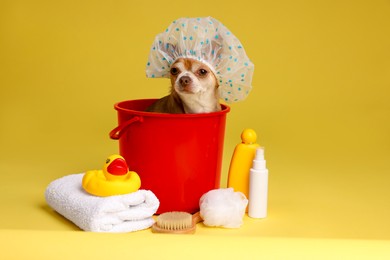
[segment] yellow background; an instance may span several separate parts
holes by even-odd
[[[390,256],[390,1],[243,1],[176,1],[42,1],[0,0],[0,221],[1,255],[7,254],[9,260],[35,256],[41,259],[68,258],[79,255],[99,258],[114,257],[145,259],[153,253],[159,256],[198,258],[269,256],[281,259],[292,257],[314,259],[340,257],[370,259]],[[227,120],[222,178],[222,186],[226,185],[227,170],[233,150],[243,129],[249,127],[257,130],[260,144],[266,147],[266,157],[270,174],[269,199],[269,217],[263,221],[245,218],[244,227],[236,230],[207,228],[199,223],[197,235],[184,237],[152,235],[149,230],[123,235],[84,233],[50,209],[44,201],[44,191],[49,182],[62,176],[100,167],[107,155],[117,152],[118,142],[108,139],[108,132],[116,126],[116,113],[112,107],[115,102],[130,99],[162,97],[169,89],[169,79],[147,79],[144,71],[149,49],[155,36],[177,18],[210,15],[221,21],[239,38],[255,66],[252,94],[244,102],[233,104]]]

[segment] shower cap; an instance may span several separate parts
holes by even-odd
[[[179,58],[192,58],[204,63],[212,70],[219,83],[220,98],[229,103],[236,102],[245,99],[250,92],[254,66],[247,56],[245,51],[239,40],[221,23],[217,20],[211,17],[203,18],[181,18],[175,21],[163,32],[157,35],[151,48],[146,68],[146,76],[152,78],[169,78],[170,66]]]

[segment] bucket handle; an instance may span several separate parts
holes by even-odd
[[[131,124],[138,121],[139,122],[143,122],[143,117],[139,116],[136,116],[131,119],[118,126],[112,130],[109,134],[111,139],[118,140]]]

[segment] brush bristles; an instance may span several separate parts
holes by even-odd
[[[158,217],[156,222],[158,227],[167,230],[182,230],[187,229],[192,227],[192,215],[188,213],[184,212],[168,212],[160,215]]]

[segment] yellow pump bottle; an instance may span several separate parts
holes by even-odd
[[[242,132],[241,137],[242,143],[239,143],[235,148],[231,161],[229,169],[228,178],[228,182],[227,186],[234,189],[234,191],[238,191],[243,193],[248,199],[249,195],[249,175],[252,164],[256,154],[256,150],[260,145],[256,143],[257,137],[256,132],[252,129],[246,129]]]

